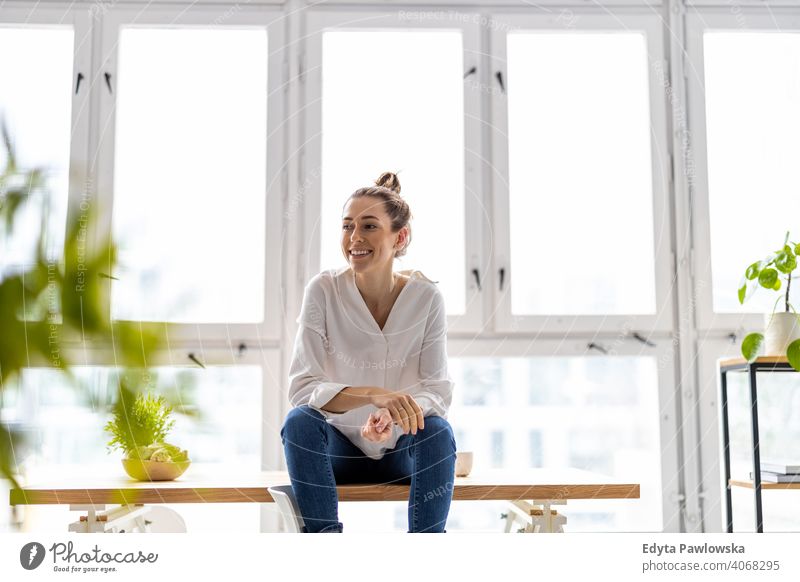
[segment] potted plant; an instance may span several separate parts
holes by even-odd
[[[741,348],[742,354],[748,361],[752,361],[760,355],[762,346],[765,355],[785,355],[793,368],[800,371],[800,325],[797,312],[790,302],[790,294],[792,275],[798,264],[797,257],[800,253],[800,244],[788,241],[791,233],[787,232],[782,248],[775,251],[763,259],[748,266],[738,291],[738,301],[742,304],[760,287],[774,291],[780,291],[784,287],[782,279],[785,279],[785,293],[779,294],[773,307],[772,313],[765,316],[765,333],[749,333],[743,340]],[[784,310],[776,312],[778,302],[784,298]]]
[[[120,391],[120,397],[114,408],[114,418],[106,424],[105,429],[114,437],[108,442],[109,450],[117,448],[124,450],[125,456],[122,462],[125,470],[132,478],[143,481],[159,481],[175,479],[185,472],[191,463],[187,451],[167,442],[167,436],[175,421],[170,419],[172,408],[162,396],[155,397],[151,392],[143,393],[135,393],[128,388],[127,380],[123,379]]]

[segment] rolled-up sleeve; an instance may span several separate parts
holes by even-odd
[[[423,410],[423,416],[439,416],[445,419],[452,400],[454,384],[449,374],[446,343],[447,337],[446,313],[444,299],[442,293],[437,289],[426,324],[420,356],[420,388],[413,397]]]
[[[325,365],[328,342],[325,325],[324,294],[317,278],[313,278],[306,287],[300,316],[296,320],[299,326],[295,340],[289,375],[289,390],[288,397],[292,407],[307,405],[323,414],[327,418],[341,414],[321,409],[326,404],[349,384],[336,383],[326,376]]]

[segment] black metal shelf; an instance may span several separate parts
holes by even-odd
[[[758,421],[757,394],[757,372],[796,372],[785,357],[774,356],[756,358],[752,363],[742,359],[724,360],[719,363],[721,386],[721,402],[725,479],[727,522],[727,533],[733,533],[732,495],[731,485],[742,486],[742,482],[732,482],[730,471],[730,444],[727,387],[727,373],[732,372],[746,372],[748,376],[750,401],[751,421],[753,470],[753,482],[756,523],[756,531],[763,534],[762,489],[792,489],[787,487],[763,487],[761,482],[760,457],[760,441]]]

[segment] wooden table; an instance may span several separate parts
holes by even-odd
[[[22,488],[10,491],[10,505],[67,504],[71,509],[90,513],[71,531],[107,531],[109,522],[100,523],[106,505],[118,504],[138,513],[145,504],[216,503],[273,503],[267,487],[290,484],[288,473],[279,471],[248,471],[241,467],[195,463],[179,478],[173,481],[153,482],[138,482],[127,477],[120,465],[83,466],[79,465],[57,466],[32,471],[20,481]],[[625,483],[606,476],[575,469],[533,469],[522,471],[494,470],[473,473],[469,477],[455,478],[452,500],[503,500],[511,503],[510,511],[506,515],[506,531],[510,531],[515,520],[523,521],[526,531],[556,531],[561,520],[551,506],[564,504],[571,499],[639,499],[641,486],[636,483]],[[407,501],[410,485],[354,484],[337,486],[339,501]],[[140,531],[150,531],[141,526]]]

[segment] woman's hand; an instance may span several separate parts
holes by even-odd
[[[424,430],[424,418],[422,409],[412,396],[406,393],[385,390],[371,396],[371,401],[377,408],[387,408],[391,416],[392,420],[402,428],[404,434],[412,433],[416,436],[417,430]]]
[[[392,417],[388,409],[382,408],[370,414],[366,424],[362,427],[361,432],[362,436],[368,440],[379,443],[387,440],[391,437],[393,424]]]

